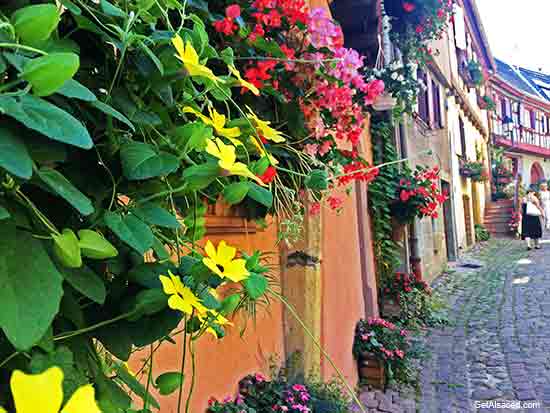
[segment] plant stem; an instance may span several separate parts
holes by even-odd
[[[310,338],[314,344],[328,361],[337,374],[339,378],[342,383],[346,388],[349,394],[360,409],[362,413],[367,413],[361,402],[353,389],[349,384],[343,374],[338,368],[335,364],[332,359],[328,354],[323,348],[316,338],[297,313],[293,306],[280,294],[268,287],[268,291],[281,301],[287,309],[300,325],[306,333]]]
[[[15,352],[9,356],[4,360],[0,363],[0,368],[1,368],[14,358],[21,354],[19,353],[21,352]]]
[[[185,330],[183,338],[182,354],[182,357],[180,369],[180,373],[183,377],[184,373],[186,356],[187,346],[187,333]],[[181,406],[183,390],[183,382],[180,386],[178,396],[177,413],[181,413]],[[188,325],[187,324],[187,315],[184,315],[184,326]]]
[[[133,311],[122,314],[112,319],[106,320],[98,323],[69,333],[63,334],[58,335],[53,337],[53,341],[59,341],[74,337],[75,336],[83,334],[105,326],[127,318],[136,312],[134,309]]]
[[[190,404],[192,397],[195,385],[196,365],[195,355],[194,342],[195,341],[191,340],[190,339],[189,346],[191,357],[191,363],[192,371],[191,382],[186,403],[185,413],[189,413]]]
[[[47,55],[48,53],[44,51],[28,46],[22,45],[15,43],[0,43],[0,48],[11,48],[24,50],[40,54],[41,55]]]
[[[149,390],[152,376],[153,362],[153,357],[154,353],[153,346],[151,343],[150,345],[149,368],[146,387],[144,402],[143,410],[146,411],[149,400]]]

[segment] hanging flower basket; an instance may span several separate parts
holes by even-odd
[[[397,103],[397,101],[391,94],[387,93],[383,93],[383,94],[378,96],[372,105],[373,109],[380,112],[393,110]]]
[[[460,175],[464,177],[468,178],[472,177],[473,173],[474,173],[473,170],[467,167],[461,167],[459,171]]]
[[[367,352],[360,353],[357,361],[358,365],[358,370],[360,381],[377,389],[383,390],[385,388],[386,380],[385,367],[384,362],[378,359],[374,353]]]

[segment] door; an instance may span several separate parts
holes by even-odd
[[[445,232],[446,247],[447,257],[448,261],[455,261],[457,258],[457,250],[456,241],[455,228],[453,220],[453,210],[451,196],[451,188],[449,183],[445,181],[442,181],[442,191],[450,195],[443,205],[443,213]]]

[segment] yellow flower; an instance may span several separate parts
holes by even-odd
[[[179,276],[175,276],[171,271],[168,271],[169,277],[161,275],[159,277],[163,287],[164,292],[168,295],[170,295],[168,302],[169,307],[175,310],[178,310],[186,314],[192,315],[194,308],[200,313],[207,311],[206,307],[203,306],[200,299],[188,287],[184,286]]]
[[[222,81],[214,75],[214,73],[207,67],[199,63],[199,57],[192,45],[190,41],[187,41],[185,46],[182,38],[177,33],[172,39],[172,43],[178,53],[176,56],[181,60],[190,76],[198,76],[207,78],[217,83]]]
[[[183,108],[183,113],[191,113],[198,117],[205,124],[213,127],[217,135],[225,137],[231,141],[235,145],[242,145],[242,142],[235,138],[239,137],[241,134],[241,130],[237,127],[229,128],[225,128],[226,120],[226,116],[217,112],[214,108],[209,107],[209,111],[210,117],[204,115],[191,107],[188,106]]]
[[[265,185],[258,176],[254,175],[248,168],[246,164],[236,161],[235,147],[230,145],[226,145],[217,137],[216,141],[208,140],[206,150],[206,152],[219,159],[218,165],[230,175],[237,175],[247,177],[255,180],[259,185],[265,186]]]
[[[202,262],[213,272],[222,278],[227,278],[234,282],[239,282],[245,279],[249,276],[249,273],[245,266],[247,262],[243,259],[234,259],[236,255],[236,248],[227,245],[225,241],[219,241],[217,251],[211,241],[208,241],[205,247],[205,251],[208,257],[204,257]]]
[[[211,334],[216,338],[218,338],[216,331],[212,326],[212,324],[216,324],[221,326],[228,325],[232,326],[234,324],[228,320],[220,313],[216,311],[208,311],[207,313],[199,314],[198,317],[201,323],[203,324],[207,323],[208,325],[205,331]]]
[[[270,126],[271,122],[262,120],[258,118],[256,114],[254,113],[250,107],[246,107],[249,111],[248,117],[254,125],[258,131],[260,135],[264,137],[265,139],[270,140],[276,143],[280,143],[285,141],[285,139],[280,131],[278,131]]]
[[[58,367],[54,366],[39,374],[29,375],[17,370],[12,373],[10,384],[16,410],[16,413],[101,413],[101,412],[95,400],[95,391],[92,385],[85,385],[80,387],[76,390],[62,409],[63,395],[62,383],[64,375],[62,370]],[[1,407],[0,412],[6,412]]]
[[[242,78],[241,75],[234,65],[228,65],[228,67],[230,71],[237,79],[238,84],[245,88],[249,90],[253,93],[258,96],[260,95],[260,91],[259,90],[256,86]]]

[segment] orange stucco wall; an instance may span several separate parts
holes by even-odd
[[[280,303],[274,302],[269,306],[269,311],[259,310],[256,325],[251,322],[241,338],[239,320],[233,320],[235,325],[226,329],[227,335],[220,341],[207,334],[196,342],[196,379],[191,408],[191,413],[201,413],[205,411],[208,399],[212,396],[220,399],[227,395],[234,394],[239,380],[248,374],[258,372],[267,372],[270,357],[276,356],[284,359],[284,347],[282,329],[282,309]],[[273,267],[275,276],[278,276],[279,256],[276,244],[276,226],[272,225],[266,230],[253,234],[236,233],[206,237],[216,244],[222,239],[241,250],[251,253],[257,249],[267,252],[274,252],[270,263]],[[175,345],[166,343],[156,354],[154,359],[153,378],[167,371],[179,371],[182,354],[182,342],[177,338]],[[166,397],[155,395],[162,407],[161,413],[175,413],[177,409],[177,393]],[[134,356],[130,364],[132,370],[137,370],[141,364],[139,359],[143,359],[149,354],[147,349]],[[187,358],[185,397],[189,388],[191,376],[190,357]]]

